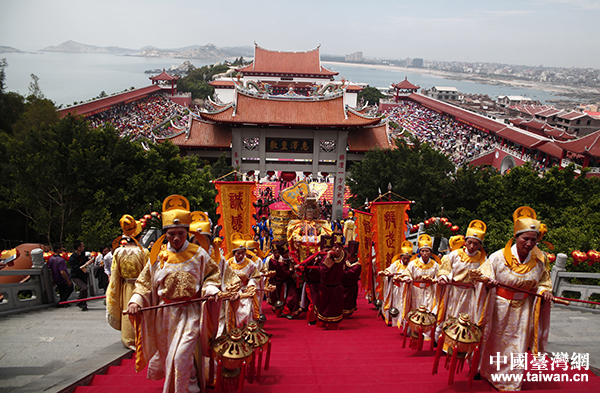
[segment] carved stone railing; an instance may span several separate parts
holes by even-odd
[[[565,267],[567,260],[567,254],[558,253],[556,262],[551,272],[551,277],[553,288],[553,294],[556,296],[563,296],[564,291],[567,291],[580,294],[578,300],[589,300],[589,297],[593,294],[600,294],[600,285],[572,284],[568,281],[572,278],[589,279],[600,279],[600,273],[567,272]],[[569,307],[579,309],[583,308],[592,309],[600,309],[599,306],[576,302],[572,302]]]

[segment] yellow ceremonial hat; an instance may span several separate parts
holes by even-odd
[[[453,236],[449,239],[449,243],[450,251],[454,251],[462,247],[465,243],[465,237],[462,235],[455,235],[457,236]]]
[[[246,240],[244,239],[244,235],[238,232],[236,232],[231,235],[231,242],[233,246],[233,248],[232,252],[243,249],[244,251],[246,248]]]
[[[408,241],[404,241],[401,245],[401,255],[412,255],[413,251],[413,246],[412,242]]]
[[[418,241],[418,248],[420,249],[426,247],[430,249],[432,249],[433,242],[431,236],[427,234],[423,234],[419,236]]]
[[[163,229],[178,227],[189,228],[190,224],[190,205],[188,200],[184,197],[180,195],[175,194],[166,198],[163,202],[163,211],[162,215]]]
[[[211,229],[210,220],[207,214],[203,212],[197,211],[193,211],[195,212],[190,213],[190,226],[189,231],[195,234],[197,234],[212,236]]]
[[[534,210],[527,206],[521,206],[513,213],[514,227],[514,235],[515,237],[520,234],[526,232],[532,231],[540,234],[540,229],[541,223],[537,220],[537,216]]]
[[[247,240],[245,243],[245,245],[246,249],[253,250],[259,249],[260,247],[259,243],[253,240]]]
[[[469,225],[466,232],[465,239],[472,238],[476,239],[483,243],[485,236],[487,228],[486,224],[480,220],[472,220]]]
[[[142,226],[141,221],[135,220],[134,217],[128,214],[124,214],[121,218],[119,222],[124,235],[133,238],[139,235],[142,231]]]

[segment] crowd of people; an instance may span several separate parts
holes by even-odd
[[[421,141],[430,143],[433,147],[447,154],[456,166],[460,166],[479,154],[493,150],[499,142],[498,138],[458,121],[449,116],[430,109],[418,103],[407,100],[402,100],[393,109],[385,111],[384,115],[399,126],[393,134],[397,136],[406,129]]]
[[[160,94],[153,94],[132,102],[118,104],[102,112],[93,115],[88,118],[92,127],[98,128],[111,123],[118,131],[120,136],[129,138],[133,140],[143,137],[150,139],[154,141],[155,136],[167,136],[180,131],[187,124],[188,118],[188,111],[180,105],[172,101],[165,96]],[[166,122],[166,127],[159,127]],[[157,134],[153,133],[160,128]],[[175,123],[170,123],[172,119]]]

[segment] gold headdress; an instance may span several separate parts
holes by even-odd
[[[433,243],[431,236],[427,234],[423,234],[419,236],[418,241],[418,247],[419,251],[420,249],[425,247],[430,249],[431,251]]]
[[[480,220],[472,220],[469,225],[466,232],[465,239],[474,238],[478,240],[483,243],[485,236],[487,228],[486,224]]]
[[[190,206],[189,202],[184,196],[174,194],[168,197],[163,202],[163,211],[162,215],[163,229],[178,227],[189,228],[190,224]]]
[[[539,236],[540,232],[541,223],[537,220],[537,216],[534,210],[527,206],[521,206],[513,213],[514,227],[514,237],[522,233],[531,231],[536,232]]]
[[[401,255],[412,255],[413,251],[413,246],[412,242],[408,241],[404,241],[401,245]]]

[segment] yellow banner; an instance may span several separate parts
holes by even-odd
[[[362,267],[361,274],[361,283],[366,292],[370,291],[372,286],[372,260],[371,256],[372,252],[372,243],[373,235],[371,227],[371,220],[372,214],[356,210],[355,213],[355,217],[357,237],[356,239],[359,243],[359,249],[358,256]]]
[[[231,235],[237,232],[239,233],[253,235],[253,231],[252,226],[256,224],[253,215],[255,211],[253,204],[257,200],[254,191],[257,183],[251,182],[234,182],[218,181],[214,183],[217,190],[216,202],[217,202],[218,225],[223,227],[224,242],[221,244],[225,254],[232,250]]]
[[[405,240],[406,222],[406,211],[410,209],[410,202],[373,202],[370,207],[372,215],[371,220],[371,225],[373,229],[373,238],[375,250],[376,267],[376,271],[381,271],[389,267],[394,256],[400,252],[401,244]],[[381,277],[379,276],[377,280],[376,290],[379,299],[380,295],[382,287]]]

